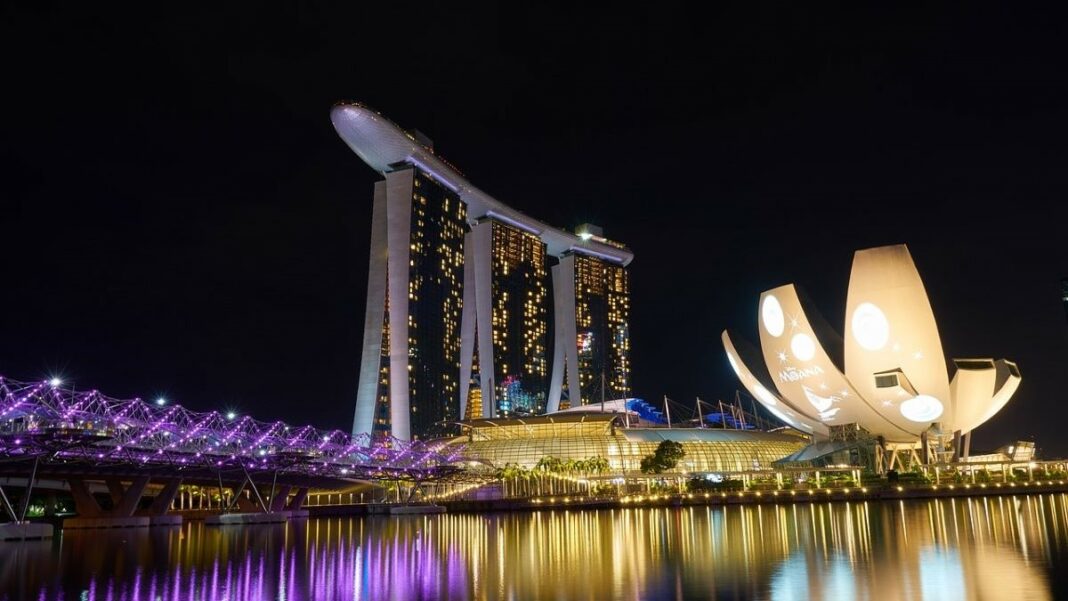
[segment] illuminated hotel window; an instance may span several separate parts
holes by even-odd
[[[536,235],[491,219],[492,316],[495,381],[499,412],[514,415],[530,415],[544,412],[547,394],[548,380],[549,291],[546,246]]]
[[[453,373],[459,361],[459,332],[462,306],[463,253],[466,207],[452,192],[442,187],[418,169],[414,169],[414,187],[420,191],[412,194],[408,275],[408,388],[410,408],[410,431],[413,438],[429,438],[454,433],[453,423],[459,419],[459,387]],[[385,376],[379,388],[380,401],[375,423],[375,432],[389,432],[389,370],[388,297],[383,332],[381,371]]]
[[[630,396],[629,333],[629,290],[628,273],[624,267],[608,263],[598,258],[575,253],[576,326],[580,388],[585,403],[598,402],[602,395],[608,400]]]

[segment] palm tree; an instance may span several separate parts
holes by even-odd
[[[599,456],[589,458],[584,462],[585,466],[585,472],[600,475],[608,471],[609,465],[607,460]]]
[[[519,496],[520,484],[520,479],[526,476],[524,468],[514,463],[507,463],[504,467],[498,470],[498,478],[502,479],[505,496]],[[511,494],[509,494],[509,484],[511,484]]]

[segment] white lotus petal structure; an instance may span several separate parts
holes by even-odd
[[[938,431],[968,433],[995,415],[1014,394],[1022,379],[1015,363],[1004,359],[953,359],[953,374],[947,368],[936,323],[922,280],[905,244],[856,251],[848,289],[843,339],[832,329],[790,283],[764,292],[758,302],[759,351],[726,331],[721,334],[728,361],[746,390],[772,414],[799,430],[825,437],[834,426],[855,425],[890,442],[913,442],[934,425]]]

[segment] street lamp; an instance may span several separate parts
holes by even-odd
[[[156,399],[155,404],[158,406],[164,406],[167,402],[165,398],[164,397],[160,397]]]

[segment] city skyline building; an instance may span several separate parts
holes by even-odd
[[[462,309],[463,243],[466,206],[457,196],[414,167],[403,166],[385,174],[387,179],[376,183],[372,213],[372,227],[367,306],[358,396],[366,401],[357,407],[356,419],[362,423],[361,433],[399,433],[406,440],[412,430],[431,434],[443,431],[436,425],[458,419],[460,404],[449,402],[459,391],[458,382],[451,367],[459,361],[458,335]],[[390,378],[395,373],[406,373],[407,378]],[[391,272],[405,277],[387,277]]]
[[[1061,279],[1061,293],[1063,306],[1064,308],[1066,321],[1068,321],[1068,277],[1066,277]]]
[[[563,333],[555,338],[553,363],[564,367],[554,371],[550,389],[548,411],[609,399],[624,398],[630,396],[629,276],[625,268],[588,255],[568,254],[553,267],[554,307],[557,329]],[[580,235],[589,235],[581,229],[593,226],[580,226]]]
[[[366,312],[353,433],[388,434],[402,440],[442,436],[454,432],[459,420],[539,414],[572,405],[630,393],[629,281],[626,269],[634,254],[622,244],[604,238],[600,228],[586,224],[574,232],[554,228],[508,206],[471,185],[462,174],[436,154],[431,141],[418,132],[409,133],[376,112],[355,102],[335,105],[330,117],[339,135],[362,160],[385,177],[375,184]]]
[[[462,326],[460,381],[468,384],[462,388],[461,398],[469,402],[472,376],[477,376],[480,417],[506,416],[513,413],[529,415],[544,412],[548,373],[547,349],[549,332],[548,289],[548,273],[546,245],[532,232],[492,218],[485,218],[472,225],[465,242],[465,284],[464,311]]]

